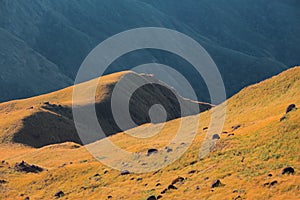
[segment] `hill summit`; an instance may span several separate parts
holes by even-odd
[[[127,71],[109,75],[80,84],[75,86],[81,91],[81,96],[78,102],[73,102],[82,108],[91,107],[95,106],[98,118],[104,132],[107,136],[147,123],[158,123],[163,121],[152,122],[148,112],[152,105],[159,104],[163,105],[167,115],[165,120],[168,121],[177,118],[196,114],[201,111],[205,111],[211,108],[209,104],[192,101],[184,98],[179,95],[170,87],[156,79],[150,75],[140,75],[133,72]],[[69,141],[82,144],[74,125],[72,111],[72,96],[74,86],[72,86],[55,92],[27,99],[12,101],[0,104],[0,118],[2,119],[0,123],[0,139],[1,143],[19,143],[28,145],[34,147],[42,147],[51,144],[55,144]],[[115,120],[111,108],[111,103],[112,93],[117,82],[122,81],[120,91],[117,97],[117,104],[115,109],[122,111],[122,106],[117,106],[126,98],[130,98],[130,114],[135,124],[126,124],[121,130]],[[93,84],[97,84],[97,90],[95,94],[95,105],[90,103],[87,99],[87,95],[91,93]],[[128,92],[131,86],[142,84],[144,85],[132,94]],[[97,141],[103,137],[95,134],[86,143]],[[185,107],[185,113],[182,112],[181,106]],[[192,109],[194,105],[198,109]]]

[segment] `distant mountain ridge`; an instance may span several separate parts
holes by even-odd
[[[141,27],[164,27],[177,30],[192,37],[205,47],[217,64],[224,80],[228,96],[231,96],[247,85],[258,82],[297,64],[300,60],[298,53],[300,49],[300,31],[299,2],[294,0],[281,1],[277,0],[269,2],[260,0],[255,3],[249,0],[242,1],[232,0],[228,1],[204,0],[189,0],[184,2],[176,0],[157,1],[139,0],[93,0],[79,1],[71,0],[67,1],[1,0],[0,5],[0,28],[11,35],[10,43],[2,41],[9,37],[2,32],[0,51],[2,56],[0,66],[0,82],[1,86],[0,91],[0,102],[20,98],[28,97],[56,90],[72,84],[81,63],[87,54],[100,42],[113,35],[129,29]],[[160,51],[145,50],[131,53],[122,57],[115,62],[106,73],[128,70],[132,67],[149,62],[155,62],[170,65],[185,75],[195,89],[199,100],[209,102],[209,95],[201,76],[197,76],[190,65],[180,58]],[[9,49],[14,49],[16,41],[23,41],[24,45],[18,46],[19,54],[23,54],[27,61],[20,57],[4,53]],[[28,47],[44,58],[37,61],[36,55],[23,53]],[[15,72],[14,68],[26,71],[26,73],[20,73],[20,78],[14,79]],[[35,73],[40,65],[48,73]],[[11,92],[18,87],[18,92]],[[27,73],[31,71],[34,76]],[[40,80],[45,80],[42,84]],[[35,64],[31,64],[35,60]]]
[[[0,93],[1,91],[0,101],[28,96],[28,94],[35,95],[52,91],[70,85],[73,81],[68,76],[64,75],[58,67],[30,47],[22,40],[16,37],[0,27],[0,39],[1,43],[0,50],[0,66],[1,70],[0,75]]]

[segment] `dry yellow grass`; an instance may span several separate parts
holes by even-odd
[[[140,84],[161,83],[151,76],[137,74],[133,72],[127,71],[113,74],[79,84],[75,87],[71,87],[51,93],[27,99],[7,102],[0,104],[0,138],[0,143],[20,143],[39,148],[47,145],[70,141],[78,143],[82,143],[76,131],[72,113],[72,102],[75,107],[84,108],[95,105],[97,112],[97,116],[101,123],[103,130],[108,136],[121,131],[114,124],[113,115],[110,109],[111,106],[112,92],[118,82],[122,81],[120,89],[116,98],[123,99],[131,96],[130,89]],[[157,101],[164,102],[168,110],[173,110],[172,115],[168,116],[168,120],[173,119],[178,117],[180,111],[179,106],[173,105],[175,101],[180,101],[191,114],[197,114],[192,108],[198,105],[202,111],[211,107],[211,105],[188,100],[178,96],[169,96],[166,91],[152,84],[153,88],[140,90],[139,93],[134,95],[130,102],[132,114],[135,118],[136,124],[143,124],[149,121],[148,117],[142,112],[150,105],[152,100]],[[122,112],[124,106],[116,108]],[[98,135],[93,141],[101,139]],[[130,126],[125,128],[127,129],[134,127]]]
[[[56,192],[62,190],[66,195],[60,199],[107,199],[108,195],[115,199],[145,199],[151,195],[157,195],[173,181],[178,175],[186,178],[185,183],[176,185],[178,189],[169,191],[161,199],[176,199],[180,200],[193,199],[270,199],[283,200],[287,199],[296,200],[300,198],[300,123],[300,109],[290,112],[284,121],[280,122],[280,118],[285,114],[286,107],[290,104],[300,105],[300,67],[289,70],[277,76],[247,88],[228,100],[226,120],[224,130],[235,135],[222,134],[215,148],[206,158],[199,160],[198,153],[206,133],[202,128],[209,125],[211,112],[221,113],[221,107],[217,107],[213,110],[196,116],[186,117],[192,122],[197,117],[200,122],[196,137],[189,149],[179,160],[156,173],[136,174],[120,176],[118,171],[111,169],[95,160],[88,152],[85,147],[75,148],[73,143],[67,143],[35,149],[13,144],[0,145],[1,151],[0,157],[6,160],[10,166],[22,160],[48,169],[40,174],[25,174],[17,172],[5,165],[0,165],[0,178],[9,181],[0,186],[1,199],[23,199],[28,196],[32,199],[53,199]],[[164,147],[176,133],[181,119],[177,119],[167,123],[159,134],[147,139],[137,139],[124,133],[118,134],[108,138],[120,147],[129,151],[146,153],[147,148],[157,148]],[[161,125],[151,125],[147,124],[129,131],[131,134],[144,135],[152,134]],[[281,169],[291,165],[296,171],[295,175],[281,175]],[[17,110],[25,107],[16,102],[13,108],[5,108],[5,112],[14,112],[27,113]],[[220,179],[225,186],[212,189],[211,184],[214,179]],[[277,180],[277,184],[271,187],[264,186],[263,184]],[[51,101],[49,96],[35,102]],[[240,124],[241,128],[233,131],[232,126]],[[193,174],[187,174],[192,170],[198,170]],[[33,101],[29,100],[27,106],[31,106]],[[186,126],[186,131],[195,131]],[[272,177],[266,176],[271,173]],[[93,176],[99,174],[98,178]],[[67,97],[66,102],[70,103]],[[143,179],[138,181],[138,177]]]
[[[17,100],[4,103],[0,104],[0,140],[3,144],[4,142],[8,143],[11,142],[13,135],[22,129],[24,125],[23,119],[28,117],[33,116],[41,112],[54,114],[47,110],[43,109],[44,103],[47,102],[51,102],[51,104],[55,104],[63,106],[69,109],[72,105],[72,96],[73,86],[51,93],[35,97],[22,100]],[[82,92],[83,99],[91,90],[91,86],[98,82],[98,86],[96,94],[95,93],[96,102],[99,102],[106,98],[110,90],[111,85],[115,84],[123,75],[129,72],[120,72],[108,76],[104,76],[99,79],[95,79],[81,84],[79,85],[79,89],[84,88],[84,92]]]

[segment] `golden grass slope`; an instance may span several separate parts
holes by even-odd
[[[170,190],[162,195],[162,199],[176,199],[180,200],[193,199],[266,199],[283,200],[287,199],[296,200],[300,198],[300,123],[300,109],[288,113],[285,120],[280,121],[288,105],[293,103],[300,108],[300,67],[296,67],[270,79],[246,88],[227,101],[227,112],[224,130],[228,134],[223,134],[212,152],[205,158],[199,161],[198,153],[206,133],[203,129],[209,125],[211,112],[220,112],[220,106],[199,115],[188,117],[192,122],[195,117],[199,118],[200,123],[195,140],[185,155],[171,165],[160,170],[155,173],[135,174],[120,176],[120,172],[103,165],[94,159],[87,151],[85,147],[75,148],[73,143],[47,146],[40,149],[22,149],[22,147],[11,149],[9,145],[1,145],[1,157],[9,163],[0,165],[0,178],[8,182],[0,185],[1,199],[23,199],[28,196],[32,199],[54,199],[54,194],[61,189],[66,194],[60,199],[106,199],[110,196],[114,199],[146,199],[151,195],[157,196],[179,176],[185,177],[185,182],[175,185],[178,190]],[[166,123],[161,133],[142,141],[124,133],[118,134],[108,138],[117,145],[129,151],[145,154],[148,148],[157,148],[164,147],[177,131],[181,118]],[[20,162],[21,160],[44,167],[48,170],[38,174],[24,174],[15,171],[11,168],[15,162]],[[151,134],[160,124],[153,125],[147,124],[129,131],[138,134]],[[293,175],[281,175],[281,169],[291,165],[297,172]],[[212,189],[211,184],[215,179],[220,179],[224,186]],[[232,126],[241,125],[239,129],[233,131]],[[272,186],[265,185],[274,181],[278,182]],[[186,131],[196,131],[190,129],[186,126]]]
[[[44,118],[36,119],[36,121],[40,120],[49,121],[53,118],[59,117],[60,113],[51,112],[51,110],[45,108],[45,102],[49,102],[52,104],[59,105],[70,109],[72,105],[72,96],[73,86],[48,94],[22,100],[17,100],[4,103],[0,104],[0,143],[11,143],[15,134],[19,132],[24,126],[24,119],[29,117],[34,116],[40,113],[46,114],[47,115],[42,117]],[[83,83],[78,86],[84,88],[86,93],[90,92],[91,85],[99,83],[96,94],[96,98],[97,102],[101,102],[106,98],[110,91],[110,88],[123,76],[129,72],[120,72],[107,76],[103,76],[100,80],[96,79]],[[67,116],[71,118],[70,114]],[[48,116],[51,119],[47,119]],[[67,121],[69,119],[63,119]]]
[[[73,120],[72,109],[72,97],[74,86],[48,94],[23,100],[18,100],[0,104],[0,143],[19,143],[34,147],[42,147],[50,144],[54,144],[71,141],[72,142],[80,143],[81,141],[77,134]],[[147,75],[140,75],[129,71],[112,74],[76,85],[76,90],[80,92],[80,98],[76,99],[76,106],[83,107],[93,106],[88,94],[93,94],[93,86],[97,86],[95,96],[92,95],[95,99],[97,115],[102,123],[101,125],[107,135],[114,134],[121,131],[114,123],[112,114],[110,110],[110,103],[113,89],[118,81],[123,81],[121,94],[117,97],[122,98],[132,95],[127,92],[129,88],[140,83],[160,83],[154,77]],[[147,113],[148,109],[140,109],[144,105],[149,104],[152,100],[157,101],[164,101],[171,111],[175,110],[169,119],[179,118],[180,110],[171,103],[177,100],[174,96],[170,97],[160,88],[154,86],[150,89],[144,89],[140,90],[138,95],[134,96],[132,101],[133,109],[133,116],[136,116],[136,121],[139,125],[148,122]],[[211,106],[207,104],[190,101],[179,96],[177,98],[187,106],[194,105],[199,106],[201,110],[208,110]],[[190,109],[189,115],[198,113]],[[102,138],[99,137],[93,140],[94,141]]]

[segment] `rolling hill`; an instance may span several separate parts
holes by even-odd
[[[121,73],[112,74],[77,85],[78,90],[82,90],[80,99],[77,99],[78,106],[82,108],[96,106],[97,116],[106,135],[111,135],[121,131],[114,119],[111,107],[112,92],[117,82],[122,81],[121,92],[116,98],[119,98],[118,102],[127,97],[131,97],[130,102],[130,113],[136,125],[128,125],[128,127],[122,127],[122,131],[136,126],[151,122],[151,119],[148,112],[152,105],[157,104],[163,104],[167,113],[166,120],[170,120],[184,116],[197,114],[199,110],[204,111],[211,108],[211,105],[192,101],[185,99],[178,95],[175,91],[152,76],[148,75],[139,75],[133,72],[119,72]],[[72,109],[72,97],[74,86],[66,88],[55,92],[23,100],[16,100],[0,104],[0,118],[2,119],[0,123],[0,139],[1,143],[8,143],[15,142],[25,144],[33,147],[37,147],[69,141],[81,143],[81,141],[77,134],[73,120]],[[89,102],[87,97],[92,91],[92,84],[97,84],[97,90],[95,96],[96,101],[94,105]],[[128,92],[129,88],[140,83],[146,84],[132,95]],[[95,135],[88,143],[101,139],[101,135]],[[180,104],[187,108],[185,113],[181,112],[183,109]],[[198,107],[198,111],[193,109],[193,105]],[[124,108],[118,107],[117,109],[121,110]],[[167,86],[162,88],[161,84]]]
[[[262,82],[245,88],[226,102],[226,120],[222,132],[218,132],[220,138],[208,156],[198,159],[199,150],[208,130],[213,129],[210,125],[210,117],[213,112],[220,117],[225,114],[222,111],[225,104],[220,105],[200,114],[172,120],[163,125],[163,129],[159,134],[141,140],[124,133],[119,133],[107,138],[118,146],[128,151],[140,153],[141,158],[147,157],[147,149],[152,148],[158,149],[158,153],[149,158],[155,160],[159,159],[166,146],[177,131],[182,119],[189,121],[199,120],[200,124],[197,130],[191,130],[191,126],[183,127],[187,134],[196,131],[196,137],[186,153],[174,163],[155,172],[139,174],[130,173],[125,175],[98,162],[84,147],[74,143],[55,144],[39,148],[34,148],[15,143],[0,143],[0,156],[4,161],[0,165],[0,190],[2,194],[2,199],[92,199],[146,199],[159,197],[161,199],[270,199],[300,199],[299,176],[300,165],[299,148],[300,125],[299,127],[300,110],[296,108],[286,111],[288,105],[295,104],[298,108],[300,104],[299,90],[300,86],[300,67],[295,67]],[[69,93],[63,90],[54,95],[50,94],[30,99],[5,103],[0,105],[2,115],[18,116],[22,114],[26,115],[30,112],[19,108],[24,108],[39,104],[44,101],[70,103]],[[145,124],[130,130],[132,135],[151,135],[163,124]],[[17,162],[23,161],[42,167],[45,171],[34,173],[25,173],[19,170],[23,163],[13,166]],[[123,73],[104,77],[104,92],[107,85],[116,81]],[[295,173],[283,174],[282,170],[287,167],[292,167]],[[122,164],[124,170],[128,167],[121,158],[115,157],[116,161]],[[14,121],[4,129],[16,129]],[[173,144],[172,148],[181,149],[183,144]],[[102,140],[88,145],[101,144]],[[149,161],[140,165],[152,165]],[[3,119],[0,125],[3,133]],[[6,119],[14,120],[12,116]],[[99,160],[106,160],[105,156]],[[99,98],[105,98],[104,94]]]

